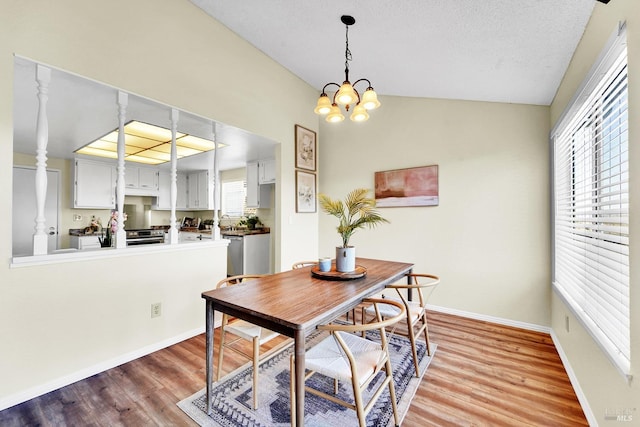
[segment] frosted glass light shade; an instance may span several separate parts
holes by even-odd
[[[378,108],[381,105],[377,98],[377,95],[371,86],[365,90],[365,91],[362,97],[361,104],[366,110],[370,110]]]
[[[339,107],[334,103],[331,108],[331,109],[330,113],[326,116],[326,121],[331,123],[335,123],[343,121],[345,118],[341,111]]]
[[[343,105],[348,105],[353,103],[359,98],[349,81],[345,81],[340,88],[337,93],[335,98],[337,103]]]
[[[331,102],[329,98],[326,93],[322,93],[318,100],[317,104],[314,110],[315,113],[319,115],[323,115],[328,114],[331,110]]]
[[[364,107],[359,103],[355,107],[350,117],[351,120],[355,122],[361,122],[365,121],[369,119],[369,115]]]

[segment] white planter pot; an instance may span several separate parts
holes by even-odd
[[[336,270],[343,273],[355,271],[355,247],[351,246],[346,248],[340,247],[336,247]]]

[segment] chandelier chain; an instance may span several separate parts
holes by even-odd
[[[348,74],[349,68],[349,64],[348,64],[352,59],[352,55],[349,46],[348,31],[349,27],[350,26],[346,25],[346,33],[345,40],[346,38],[345,59],[345,70],[346,78],[347,82],[349,79]]]

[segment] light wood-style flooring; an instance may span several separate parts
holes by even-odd
[[[440,313],[429,313],[431,341],[438,344],[435,357],[424,377],[403,424],[409,426],[588,426],[587,422],[549,335]],[[205,345],[204,334],[193,338],[0,412],[0,426],[191,426],[196,424],[177,407],[178,402],[205,386]],[[225,373],[247,361],[233,352],[225,352]]]

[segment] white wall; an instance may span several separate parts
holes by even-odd
[[[277,141],[277,206],[276,267],[289,267],[293,259],[317,257],[317,214],[295,214],[293,161],[293,130],[296,123],[317,131],[317,119],[312,110],[317,94],[310,87],[185,0],[162,2],[151,0],[92,2],[34,0],[27,2],[3,2],[0,20],[0,156],[0,233],[0,247],[0,337],[0,409],[128,357],[204,329],[204,304],[199,293],[212,287],[226,272],[226,247],[216,247],[70,263],[10,268],[11,237],[12,139],[12,80],[14,53],[202,116],[218,120]],[[150,319],[150,303],[162,302],[162,317]],[[309,237],[298,241],[298,235]]]
[[[640,414],[637,409],[640,398],[640,388],[637,377],[640,371],[640,299],[640,276],[637,271],[640,266],[638,255],[640,248],[640,198],[636,197],[640,186],[640,144],[640,123],[637,118],[640,107],[640,14],[640,3],[636,0],[615,0],[606,5],[597,3],[582,40],[576,51],[551,108],[552,121],[556,122],[592,66],[620,21],[627,21],[629,113],[630,207],[630,232],[631,276],[630,289],[631,341],[631,370],[636,376],[629,385],[560,299],[554,294],[552,300],[552,327],[578,381],[584,399],[588,402],[594,422],[604,426],[613,424],[640,425]],[[604,421],[605,414],[625,414],[632,415],[632,422]],[[569,318],[569,332],[565,328],[565,317]]]
[[[549,244],[548,153],[549,111],[547,107],[506,104],[392,97],[381,97],[382,106],[373,112],[369,121],[359,124],[346,121],[336,125],[324,123],[320,126],[320,160],[322,172],[319,191],[333,197],[343,197],[350,190],[357,187],[373,188],[374,172],[438,164],[440,206],[433,207],[380,208],[380,212],[391,222],[375,229],[358,231],[352,240],[359,256],[375,257],[415,263],[414,271],[436,274],[443,280],[431,299],[434,305],[539,325],[549,325],[550,272]],[[339,242],[335,219],[321,212],[320,221],[320,255],[331,255]]]

